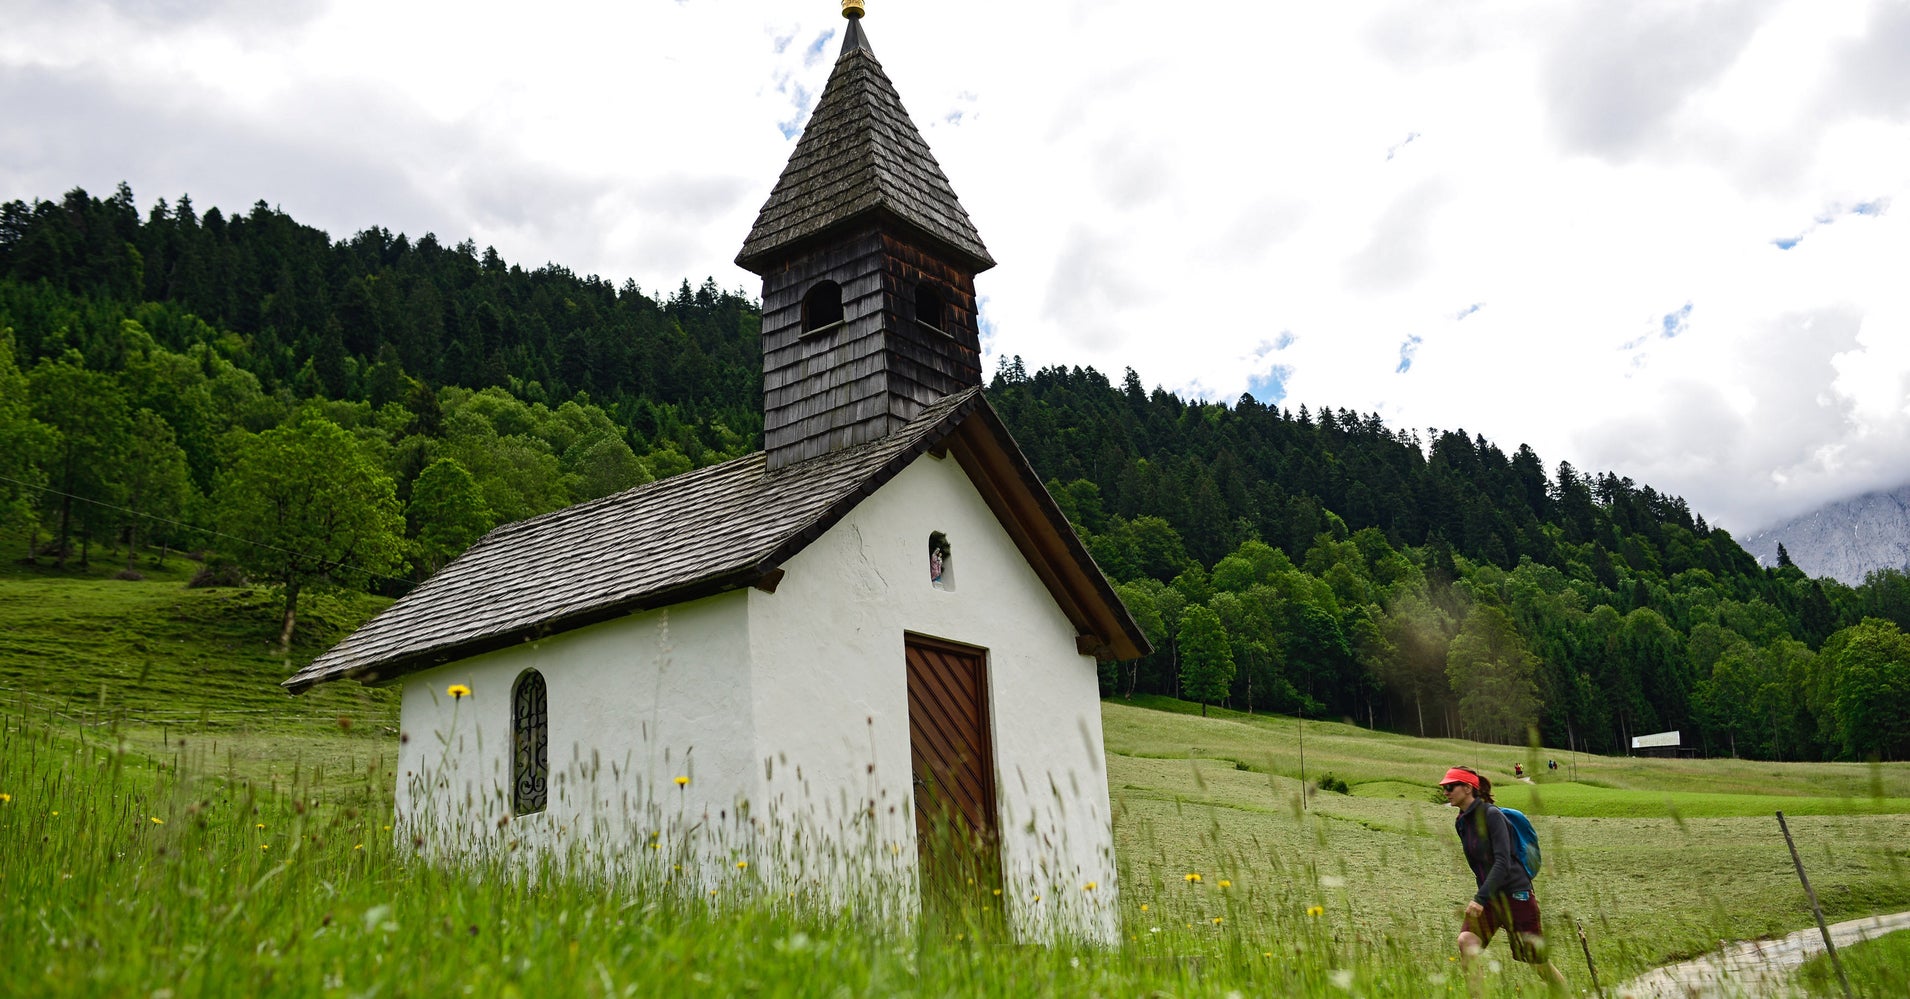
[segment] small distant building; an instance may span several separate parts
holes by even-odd
[[[285,682],[294,692],[337,679],[402,686],[397,808],[408,830],[445,855],[502,848],[575,857],[611,870],[659,856],[712,883],[745,862],[762,878],[853,892],[862,884],[930,886],[965,873],[1001,887],[1006,916],[1025,932],[1116,939],[1116,879],[1095,659],[1143,656],[1148,644],[983,395],[974,276],[994,263],[851,15],[840,56],[812,117],[737,259],[763,278],[765,451],[496,529],[427,582]]]
[[[1630,745],[1633,754],[1641,756],[1689,757],[1702,755],[1699,747],[1689,747],[1684,745],[1680,731],[1674,730],[1666,732],[1632,737]]]

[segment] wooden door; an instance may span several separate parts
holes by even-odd
[[[992,902],[999,883],[997,816],[993,763],[987,711],[986,660],[983,650],[912,635],[906,637],[907,686],[915,809],[923,886],[929,901],[952,894]]]

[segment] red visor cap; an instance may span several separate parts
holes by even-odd
[[[1480,786],[1479,777],[1473,773],[1457,768],[1453,768],[1448,770],[1440,784],[1444,786],[1453,783],[1464,783],[1476,789]]]

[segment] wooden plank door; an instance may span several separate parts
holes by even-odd
[[[982,650],[910,634],[905,641],[911,749],[918,842],[926,900],[966,896],[992,903],[1000,880],[994,771],[987,710],[986,659]]]

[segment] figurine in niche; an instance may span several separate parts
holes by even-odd
[[[942,532],[936,531],[931,534],[929,541],[929,571],[931,583],[938,587],[945,587],[950,581],[948,577],[950,546],[946,537]]]

